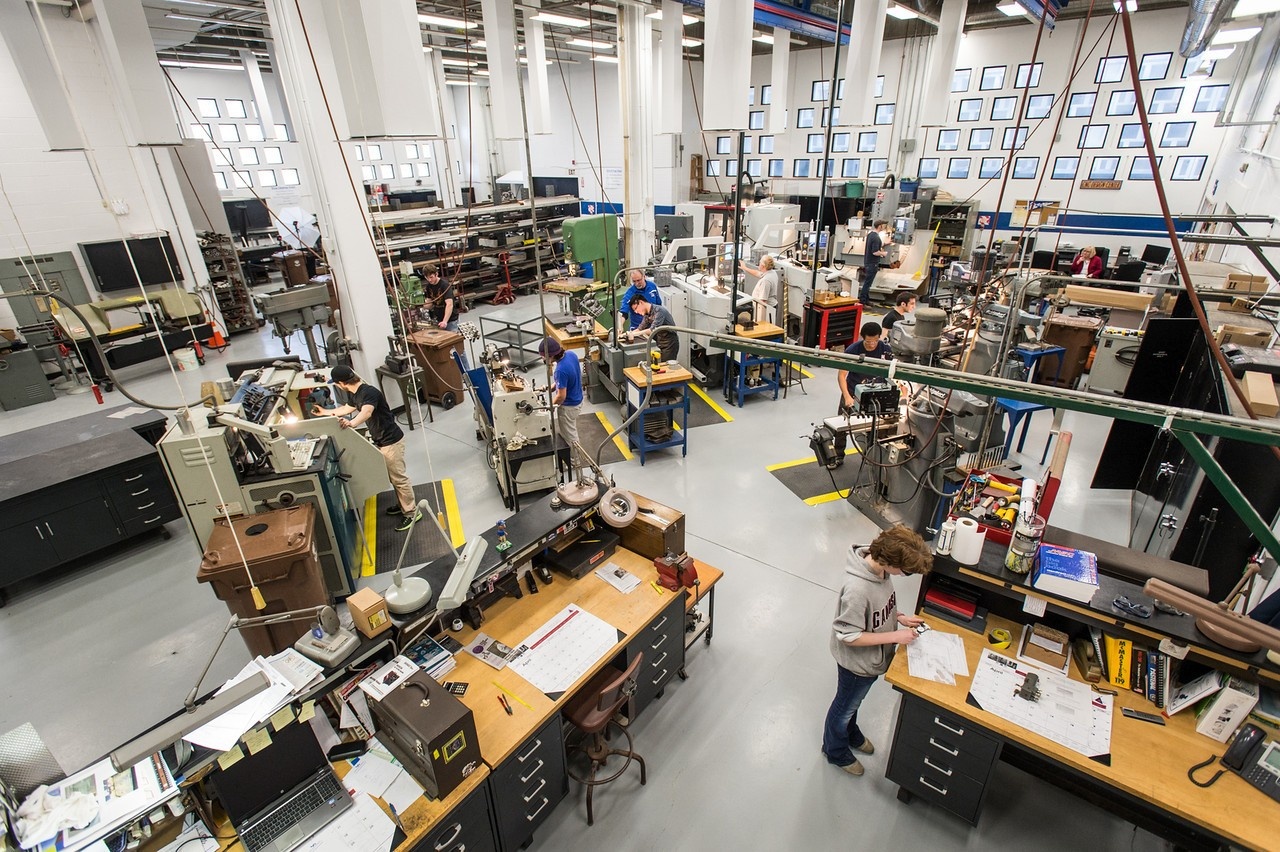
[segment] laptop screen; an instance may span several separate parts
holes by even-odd
[[[245,756],[227,769],[214,771],[210,779],[233,824],[237,825],[270,806],[295,787],[307,780],[319,769],[327,765],[327,760],[310,724],[294,723],[272,734],[273,742],[256,754],[249,754],[245,748]]]

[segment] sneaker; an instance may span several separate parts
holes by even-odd
[[[384,511],[389,516],[395,516],[404,514],[403,511],[398,504],[393,504]]]
[[[414,515],[404,515],[401,522],[396,528],[397,533],[409,530],[413,525],[414,523],[422,518],[422,513],[417,511]]]
[[[864,773],[864,767],[855,759],[852,763],[840,767],[841,770],[855,776],[862,776]]]
[[[868,755],[874,754],[875,750],[874,746],[869,739],[864,739],[864,743],[860,746],[856,747],[855,750],[861,753]]]

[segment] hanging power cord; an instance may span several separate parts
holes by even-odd
[[[1121,4],[1120,13],[1128,59],[1129,73],[1134,89],[1139,122],[1143,128],[1145,144],[1154,181],[1157,197],[1180,275],[1185,285],[1188,298],[1206,340],[1212,341],[1213,337],[1204,308],[1191,277],[1168,203],[1163,180],[1156,165],[1157,159],[1145,104],[1142,96],[1131,19],[1127,4]],[[1219,347],[1210,344],[1209,350],[1222,375],[1250,419],[1257,420],[1258,416],[1245,394]],[[1270,446],[1271,451],[1276,458],[1280,460],[1280,447]]]

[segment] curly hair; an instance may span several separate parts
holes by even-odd
[[[898,525],[881,532],[872,542],[869,547],[869,555],[881,566],[899,569],[903,574],[911,575],[928,573],[932,566],[932,553],[920,535],[906,526]]]

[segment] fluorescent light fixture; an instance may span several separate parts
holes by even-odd
[[[887,16],[900,20],[909,20],[917,18],[918,14],[913,10],[895,3],[888,6],[886,12]]]
[[[1238,0],[1230,16],[1232,19],[1246,17],[1262,15],[1280,11],[1280,0]]]
[[[682,14],[682,22],[685,27],[699,21],[696,17],[685,14]],[[645,17],[656,20],[662,20],[662,14],[661,9],[647,14]]]
[[[1244,27],[1222,28],[1212,37],[1210,42],[1213,46],[1243,43],[1248,41],[1261,32],[1261,26],[1253,25]]]
[[[446,80],[445,84],[451,86],[473,86],[477,84],[474,81],[458,80],[451,80]]]
[[[682,38],[681,42],[682,46],[691,48],[701,46],[703,42],[700,39],[687,38]]]
[[[423,52],[424,54],[428,54],[433,52],[433,48],[429,46],[423,46]]]
[[[485,39],[481,39],[472,42],[472,47],[482,49],[487,47],[487,42]]]
[[[531,16],[531,19],[545,23],[577,28],[586,28],[590,26],[590,22],[584,19],[543,12]]]
[[[1024,10],[1020,3],[1016,2],[1008,2],[997,5],[996,9],[1008,17],[1017,17],[1024,14]]]
[[[1199,58],[1205,62],[1215,62],[1224,60],[1231,56],[1235,49],[1235,45],[1227,45],[1206,50],[1199,54]]]
[[[774,42],[774,37],[770,34],[757,34],[753,36],[753,41],[768,45],[772,45]]]
[[[592,61],[609,63],[614,64],[619,64],[619,59],[614,56],[591,56]]]
[[[175,12],[169,12],[164,16],[169,19],[192,21],[204,23],[212,23],[227,26],[264,30],[268,29],[267,24],[256,23],[222,18],[183,14]]]
[[[452,57],[445,57],[440,60],[441,64],[447,66],[451,66],[473,68],[478,66],[478,62],[451,58]]]
[[[186,5],[191,5],[212,8],[224,8],[218,4],[201,0],[170,0],[170,2],[174,2]]]
[[[1137,0],[1126,0],[1125,5],[1130,13],[1137,12]],[[1113,10],[1118,13],[1121,11],[1121,3],[1117,0],[1113,0]]]
[[[239,64],[227,64],[208,62],[181,60],[173,60],[161,59],[158,63],[162,66],[180,68],[191,68],[217,70],[222,70],[243,71],[243,66]]]
[[[522,64],[527,65],[529,64],[529,59],[525,57],[520,57],[518,61]],[[549,66],[555,63],[550,60],[544,60],[544,64]]]
[[[445,28],[462,29],[472,29],[477,27],[479,23],[472,21],[465,21],[461,19],[425,14],[418,14],[417,18],[420,24]]]
[[[579,38],[568,39],[566,43],[571,46],[602,50],[612,50],[614,46],[610,43],[603,42]]]

